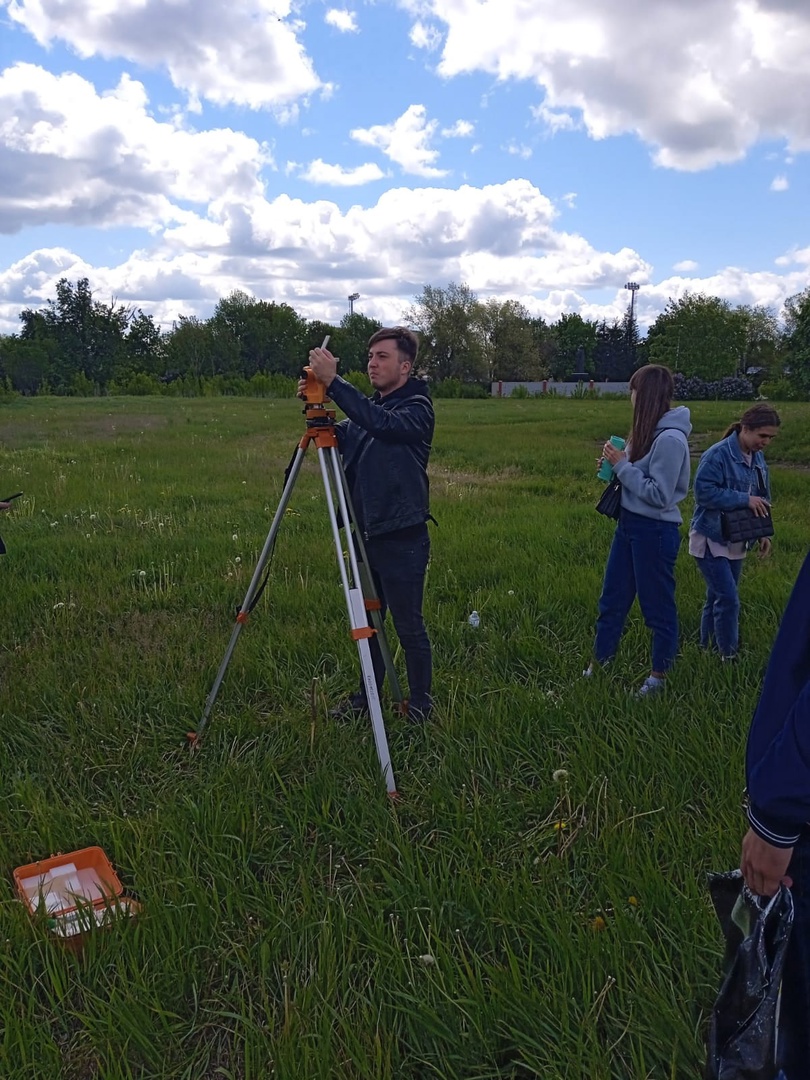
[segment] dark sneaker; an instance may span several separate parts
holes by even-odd
[[[330,710],[328,714],[329,718],[337,722],[348,722],[368,716],[368,708],[365,702],[358,701],[356,698],[351,697],[343,700]]]
[[[422,725],[427,723],[431,720],[433,705],[430,703],[420,707],[409,704],[407,709],[406,716],[409,722],[414,725]]]

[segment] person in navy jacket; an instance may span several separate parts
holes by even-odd
[[[375,392],[370,399],[337,374],[337,359],[325,348],[314,348],[309,355],[309,366],[326,388],[329,397],[349,417],[335,427],[353,504],[383,615],[389,610],[404,654],[409,686],[408,719],[415,723],[427,722],[432,712],[432,651],[422,613],[424,586],[430,550],[427,522],[430,518],[427,468],[434,430],[434,410],[426,382],[412,376],[418,348],[418,337],[404,326],[377,330],[370,338],[367,371]],[[368,712],[363,686],[330,712],[335,719],[346,719]],[[371,638],[371,651],[378,690],[384,681],[385,669],[377,638]]]
[[[810,1054],[810,555],[806,556],[780,623],[749,732],[746,761],[749,830],[743,840],[740,867],[747,886],[757,895],[772,896],[783,882],[791,888],[795,912],[782,986],[782,1023],[787,1051],[785,1070],[788,1079],[806,1076]]]

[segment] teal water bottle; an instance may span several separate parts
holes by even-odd
[[[614,473],[613,467],[605,457],[597,473],[597,477],[606,482],[612,480]],[[625,440],[621,437],[613,435],[609,440],[614,447],[619,450],[623,450],[625,446]]]

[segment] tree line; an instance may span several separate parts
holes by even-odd
[[[623,381],[643,362],[662,363],[685,376],[713,380],[744,374],[782,389],[783,396],[810,397],[810,288],[786,301],[781,316],[763,306],[735,305],[717,297],[694,293],[670,300],[642,340],[632,313],[610,323],[565,313],[554,323],[533,315],[518,301],[481,300],[467,285],[451,283],[444,288],[425,285],[401,320],[420,333],[419,366],[431,380],[483,385],[499,380],[520,382],[570,378]],[[264,301],[237,290],[218,302],[211,318],[181,317],[165,332],[140,308],[96,299],[86,277],[74,284],[62,278],[44,307],[20,312],[20,332],[0,337],[0,374],[7,389],[26,394],[130,392],[128,388],[184,380],[192,384],[205,378],[250,380],[259,377],[297,377],[308,351],[330,334],[330,348],[340,357],[342,372],[365,371],[367,338],[382,325],[358,312],[347,313],[337,326],[303,317],[287,304]]]

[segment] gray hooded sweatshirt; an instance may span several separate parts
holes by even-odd
[[[680,524],[682,520],[678,505],[686,496],[690,479],[690,458],[687,437],[691,430],[690,413],[686,406],[678,406],[668,411],[659,421],[649,453],[636,461],[622,460],[615,467],[615,473],[621,482],[622,490],[621,504],[623,509],[649,518]]]

